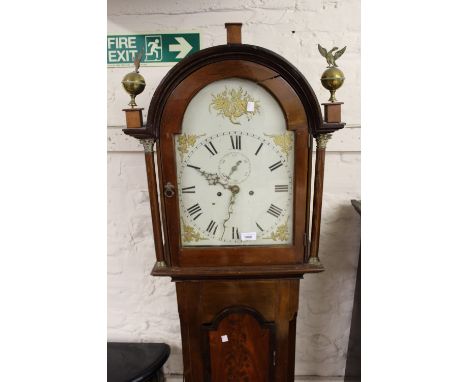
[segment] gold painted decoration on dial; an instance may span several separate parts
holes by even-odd
[[[260,112],[260,101],[255,99],[239,86],[239,90],[226,88],[226,89],[216,95],[212,95],[212,101],[209,107],[211,113],[211,107],[217,111],[223,118],[228,118],[230,122],[237,125],[242,124],[237,120],[245,114],[249,122],[252,116]]]
[[[293,146],[293,137],[291,132],[286,132],[283,134],[275,135],[271,135],[264,133],[264,135],[273,139],[273,141],[288,158],[289,154]]]
[[[195,145],[198,138],[205,136],[206,134],[199,135],[191,134],[180,134],[177,138],[177,150],[178,150],[182,160],[183,160],[184,154],[186,154],[190,151],[188,150]]]
[[[263,237],[263,239],[271,239],[275,241],[287,241],[289,238],[289,234],[288,230],[287,221],[285,223],[277,227],[276,231],[272,232],[271,236],[267,237]]]
[[[194,228],[185,223],[186,222],[182,219],[183,230],[183,234],[182,238],[184,243],[189,243],[193,241],[197,242],[201,240],[206,240],[206,238],[200,235],[201,234],[194,229]]]

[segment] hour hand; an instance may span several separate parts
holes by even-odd
[[[204,170],[199,169],[198,171],[200,172],[202,176],[204,176],[206,180],[207,180],[209,185],[214,185],[219,184],[224,187],[223,188],[227,189],[229,186],[228,187],[227,183],[221,182],[220,179],[219,175],[215,173],[211,173],[203,171]]]

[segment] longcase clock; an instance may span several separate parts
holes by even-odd
[[[227,24],[228,44],[202,50],[187,57],[170,70],[153,95],[146,125],[133,123],[123,132],[141,140],[144,147],[152,216],[156,261],[152,276],[169,276],[175,281],[181,328],[185,381],[250,382],[293,381],[296,325],[298,306],[299,281],[304,274],[324,271],[318,257],[325,149],[332,132],[345,126],[341,121],[323,122],[320,104],[304,76],[284,58],[264,48],[241,43],[240,24]],[[314,137],[317,142],[314,181],[312,186],[312,149]],[[134,113],[141,122],[141,109],[126,109],[128,122]]]

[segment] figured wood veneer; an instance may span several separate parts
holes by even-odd
[[[185,382],[211,382],[244,381],[233,379],[213,379],[212,376],[223,378],[229,375],[236,376],[236,370],[227,375],[227,370],[220,370],[222,363],[218,358],[221,354],[224,358],[230,351],[236,358],[243,352],[241,347],[230,347],[219,352],[219,348],[224,345],[214,343],[222,332],[219,325],[228,317],[239,321],[235,323],[226,322],[222,327],[230,332],[237,326],[248,325],[248,329],[244,332],[247,336],[244,345],[250,353],[255,351],[264,352],[263,356],[251,357],[251,362],[263,366],[258,375],[249,368],[243,369],[248,371],[248,382],[260,382],[253,378],[259,376],[261,381],[276,382],[293,381],[295,353],[295,329],[298,305],[299,287],[299,279],[284,279],[282,280],[242,280],[184,281],[176,282],[176,286],[182,337]],[[251,318],[245,318],[246,314]]]

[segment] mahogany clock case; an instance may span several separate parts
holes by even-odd
[[[176,196],[171,198],[161,197],[162,229],[166,242],[164,249],[164,259],[169,267],[259,266],[266,265],[303,264],[307,262],[309,246],[308,242],[311,184],[311,137],[332,130],[336,130],[344,125],[323,123],[320,106],[314,93],[301,73],[285,59],[270,51],[256,46],[241,44],[229,44],[205,49],[190,56],[170,70],[155,92],[149,109],[147,127],[138,129],[125,129],[124,132],[137,138],[156,138],[160,194],[164,185],[170,183],[177,189],[176,160],[174,137],[181,132],[183,116],[190,101],[202,88],[215,81],[228,78],[240,78],[249,80],[262,86],[274,97],[283,110],[288,130],[295,133],[295,152],[293,210],[293,243],[288,246],[224,247],[181,247],[180,236],[174,233],[180,232],[180,212]]]
[[[267,49],[239,43],[232,43],[202,50],[184,59],[171,69],[157,88],[150,105],[146,127],[124,129],[125,133],[139,139],[155,140],[158,171],[158,182],[156,178],[154,152],[144,149],[150,197],[157,262],[152,272],[153,276],[171,276],[176,285],[181,331],[184,368],[184,377],[187,382],[224,382],[228,381],[281,382],[294,380],[294,365],[296,320],[298,308],[299,280],[305,273],[322,272],[323,268],[318,260],[318,246],[325,152],[324,148],[317,149],[314,190],[311,185],[312,171],[312,139],[345,127],[341,122],[328,123],[323,121],[320,105],[308,82],[296,68],[283,58]],[[213,82],[230,78],[238,78],[254,82],[269,92],[281,107],[286,123],[286,129],[294,134],[293,239],[290,245],[194,247],[182,247],[180,237],[180,215],[177,191],[165,196],[165,185],[170,184],[178,189],[175,138],[181,131],[184,114],[190,102],[199,91]],[[314,199],[314,209],[310,220],[312,191]],[[309,263],[309,253],[318,261]]]

